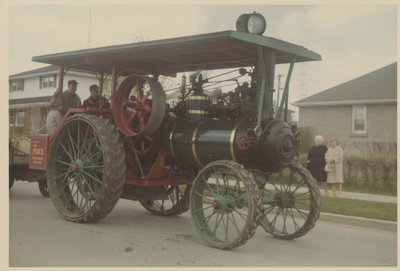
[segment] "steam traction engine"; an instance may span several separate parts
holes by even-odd
[[[295,126],[287,124],[287,114],[289,82],[294,63],[321,59],[319,55],[302,47],[265,36],[237,31],[226,31],[195,36],[92,49],[36,57],[32,60],[61,66],[58,85],[62,85],[65,68],[76,68],[97,73],[102,88],[105,74],[111,76],[112,108],[70,109],[53,135],[47,136],[43,146],[50,146],[44,157],[31,157],[46,163],[35,167],[47,169],[49,193],[55,206],[64,219],[76,222],[92,222],[104,218],[121,198],[140,201],[144,208],[156,215],[166,216],[177,215],[189,210],[196,230],[203,240],[213,247],[224,249],[240,246],[253,236],[258,225],[277,238],[292,239],[304,235],[314,226],[319,214],[319,192],[316,182],[307,170],[294,162],[300,139]],[[202,70],[234,68],[235,78],[236,86],[232,91],[211,95],[207,91],[208,86],[220,82],[232,82],[232,78],[214,81],[197,73],[192,74],[188,86],[183,85],[178,104],[167,104],[166,94],[159,80],[160,76]],[[273,108],[273,85],[275,64],[290,64],[280,106]],[[238,19],[238,31],[244,27],[253,14]],[[124,77],[123,81],[117,86],[118,77]]]

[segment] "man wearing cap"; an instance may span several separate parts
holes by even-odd
[[[82,107],[81,98],[76,94],[77,86],[78,82],[75,80],[69,80],[68,83],[68,89],[62,92],[62,99],[63,107],[61,113],[63,115],[67,112],[69,108],[78,108]],[[60,93],[61,95],[61,89],[57,89],[56,93],[55,94],[56,98]]]
[[[90,96],[83,102],[83,106],[85,109],[89,107],[100,108],[110,108],[110,105],[108,101],[105,97],[100,96],[99,88],[98,86],[94,84],[89,87],[90,92]]]

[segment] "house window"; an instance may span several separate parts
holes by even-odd
[[[15,111],[17,112],[12,112],[11,111],[9,120],[10,122],[10,126],[21,127],[25,126],[24,125],[24,123],[25,111]]]
[[[15,80],[11,81],[10,88],[10,92],[19,91],[23,91],[24,89],[24,80],[22,79],[18,80]]]
[[[352,129],[353,133],[366,133],[367,131],[367,126],[366,128],[367,121],[366,106],[364,105],[361,105],[357,106],[353,106],[352,117]]]
[[[56,77],[56,75],[52,75],[48,76],[41,76],[40,79],[40,89],[45,88],[55,87]]]

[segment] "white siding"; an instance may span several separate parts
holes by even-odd
[[[9,99],[17,99],[39,97],[52,95],[56,89],[55,87],[39,89],[40,80],[40,76],[35,77],[24,78],[24,91],[16,91],[9,93]],[[82,101],[86,99],[89,95],[89,86],[93,84],[98,84],[98,80],[93,74],[93,78],[89,75],[80,74],[71,72],[72,73],[66,73],[64,77],[63,86],[63,90],[67,90],[67,84],[68,80],[75,79],[78,83],[77,94],[81,97]],[[57,84],[58,82],[58,73],[57,75]]]

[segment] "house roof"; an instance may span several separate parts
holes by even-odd
[[[293,103],[293,105],[300,107],[312,106],[356,104],[387,103],[397,103],[397,62],[396,62],[366,74],[354,79],[333,87],[321,92]]]
[[[199,69],[208,70],[249,66],[254,66],[257,58],[256,52],[259,46],[276,53],[276,63],[290,63],[295,55],[298,62],[321,60],[320,55],[303,47],[284,41],[269,37],[233,31],[223,31],[219,32],[150,41],[119,45],[73,51],[32,57],[32,60],[39,62],[91,71],[111,73],[113,66],[120,75],[136,73],[143,74],[173,75],[179,72],[185,72]]]
[[[9,77],[10,80],[30,77],[34,77],[39,75],[50,74],[58,73],[60,69],[59,66],[54,65],[50,65],[48,66],[31,70],[11,75]],[[77,72],[86,74],[91,76],[95,75],[91,72],[74,68],[72,68],[67,71],[72,72]]]

